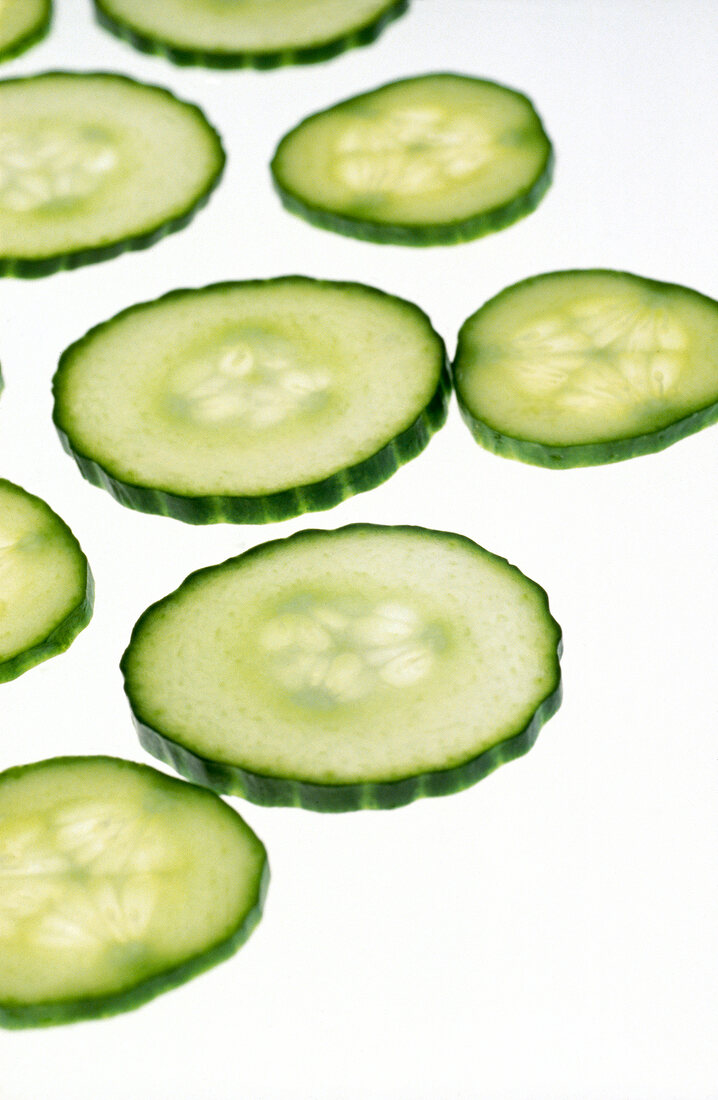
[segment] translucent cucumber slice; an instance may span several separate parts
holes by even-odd
[[[558,272],[533,277],[504,290],[470,317],[461,329],[453,371],[461,412],[477,440],[491,451],[533,463],[558,468],[611,462],[654,452],[718,420],[718,302],[687,288],[608,269]]]
[[[186,65],[271,68],[281,65],[322,61],[354,47],[372,42],[390,22],[407,10],[409,0],[232,0],[151,0],[94,0],[97,17],[100,23],[141,50],[165,56],[176,63]]]
[[[420,451],[445,419],[449,385],[444,345],[423,312],[410,303],[366,286],[290,277],[264,281],[220,284],[199,290],[182,290],[127,310],[95,328],[63,354],[55,380],[55,421],[65,446],[89,481],[105,487],[125,505],[198,524],[221,521],[261,523],[330,507],[354,493],[374,487]]]
[[[51,0],[0,0],[0,61],[7,60],[24,52],[43,38],[50,27],[52,12]]]
[[[127,694],[144,748],[197,782],[268,805],[293,805],[337,811],[398,806],[420,797],[450,793],[472,784],[504,762],[527,751],[560,702],[560,630],[549,611],[545,592],[516,568],[461,536],[411,527],[356,525],[333,531],[308,531],[260,546],[222,564],[191,575],[180,588],[147,610],[138,622],[122,661]]]
[[[35,665],[64,651],[90,620],[93,603],[93,581],[86,558],[72,532],[45,502],[6,480],[0,478],[0,683],[10,681]]]
[[[236,813],[211,792],[167,776],[147,766],[108,757],[64,757],[12,769],[0,774],[0,1024],[12,1028],[54,1024],[110,1015],[136,1007],[228,957],[240,947],[259,920],[268,878],[266,854],[260,841]]]
[[[109,258],[127,250],[147,247],[168,233],[183,227],[206,201],[221,174],[225,160],[220,139],[199,108],[175,98],[169,91],[110,73],[57,73],[0,81],[0,275],[37,276]]]
[[[491,82],[457,74],[438,73],[401,80],[344,101],[306,119],[282,139],[271,164],[275,185],[285,206],[318,226],[375,242],[414,245],[447,244],[467,240],[504,227],[535,208],[551,181],[552,147],[532,104],[522,93]]]

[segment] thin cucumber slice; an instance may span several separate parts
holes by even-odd
[[[0,0],[0,61],[4,61],[21,54],[41,40],[49,30],[52,16],[52,7],[51,0]]]
[[[268,877],[265,848],[240,817],[213,793],[165,775],[149,767],[110,757],[63,757],[11,769],[0,775],[0,1025],[11,1028],[58,1024],[110,1015],[134,1008],[230,956],[242,945],[260,918]]]
[[[128,250],[147,247],[170,232],[181,229],[207,201],[222,172],[225,158],[219,137],[198,107],[176,99],[172,92],[116,74],[55,72],[0,82],[0,275],[33,277],[106,259]]]
[[[54,382],[56,425],[65,447],[88,480],[109,490],[121,503],[148,512],[164,514],[192,523],[232,522],[263,523],[331,507],[352,494],[372,488],[421,451],[446,418],[449,384],[444,345],[424,313],[412,304],[361,284],[324,282],[298,276],[177,291],[155,301],[132,307],[91,331],[63,353]]]
[[[44,501],[4,479],[0,479],[0,683],[10,681],[35,665],[66,650],[77,635],[88,624],[92,613],[94,586],[87,560],[77,540],[68,527]]]
[[[496,453],[540,465],[559,468],[607,463],[655,452],[718,420],[718,302],[687,288],[612,270],[579,270],[540,275],[511,286],[480,308],[461,328],[454,368],[454,381],[462,414],[478,442]]]
[[[397,81],[339,103],[304,120],[281,140],[271,165],[275,185],[286,208],[318,226],[374,242],[413,245],[438,245],[465,241],[502,228],[533,210],[549,186],[553,161],[551,144],[531,102],[522,93],[488,81],[450,73],[436,73]]]
[[[200,65],[223,68],[252,67],[266,69],[289,64],[299,64],[323,61],[354,47],[373,42],[388,24],[407,10],[409,0],[244,0],[152,0],[94,0],[98,22],[140,50],[163,56],[180,65]]]
[[[560,702],[560,630],[549,611],[545,592],[516,568],[461,536],[418,528],[356,525],[333,531],[307,531],[257,547],[238,557],[191,575],[180,588],[147,610],[137,623],[122,662],[126,690],[143,746],[194,781],[268,805],[295,805],[330,811],[396,807],[420,797],[451,793],[472,784],[503,763],[527,751]]]

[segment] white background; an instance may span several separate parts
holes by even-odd
[[[717,5],[702,0],[420,0],[373,45],[321,65],[263,73],[184,70],[132,50],[94,26],[86,0],[63,0],[50,39],[1,69],[8,76],[58,67],[123,70],[200,103],[225,139],[230,161],[220,189],[190,227],[144,252],[36,281],[3,280],[0,290],[0,354],[7,387],[0,400],[0,473],[45,498],[72,526],[88,554],[98,585],[95,618],[67,652],[0,688],[0,768],[67,753],[108,753],[146,761],[133,732],[117,666],[137,615],[196,568],[307,525],[334,527],[356,520],[417,524],[462,532],[513,561],[545,587],[565,634],[565,702],[530,753],[463,793],[389,812],[333,816],[257,807],[232,800],[268,846],[273,875],[264,920],[238,956],[124,1017],[39,1031],[0,1032],[0,1096],[5,1100],[148,1098],[194,1100],[714,1100],[718,1095],[718,741],[716,691],[718,427],[710,428],[656,455],[584,470],[546,471],[493,456],[476,446],[456,412],[423,454],[384,485],[328,512],[265,528],[195,527],[129,511],[83,480],[58,443],[51,421],[50,380],[62,350],[94,323],[177,286],[291,273],[365,281],[418,302],[453,350],[459,324],[497,290],[527,275],[564,267],[607,266],[683,283],[718,298]],[[464,245],[421,251],[365,244],[315,229],[281,210],[266,169],[278,137],[307,113],[384,81],[425,71],[447,69],[497,79],[531,95],[556,145],[555,183],[536,213],[501,233]]]

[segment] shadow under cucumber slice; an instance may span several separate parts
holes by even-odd
[[[41,1026],[102,1017],[132,1009],[227,958],[241,946],[259,920],[268,880],[265,848],[236,812],[210,792],[130,761],[101,756],[55,758],[0,773],[0,1025],[11,1028]]]
[[[63,520],[42,500],[10,482],[0,478],[0,684],[12,680],[41,662],[65,651],[92,617],[94,584],[87,560],[77,540]]]
[[[138,622],[122,660],[125,688],[144,748],[195,781],[267,805],[292,805],[327,811],[398,807],[417,798],[458,792],[528,749],[560,703],[560,629],[551,615],[545,592],[516,568],[461,536],[419,528],[355,525],[332,531],[307,531],[257,547],[222,564],[193,573],[180,588],[147,610]]]
[[[352,48],[373,42],[387,25],[407,10],[409,0],[335,0],[330,6],[323,0],[250,0],[244,3],[223,5],[202,0],[154,0],[150,5],[144,0],[94,0],[97,19],[104,27],[142,51],[163,56],[179,65],[200,65],[218,68],[252,67],[262,69],[324,61]]]
[[[453,369],[454,383],[462,415],[479,444],[498,454],[547,467],[564,468],[607,463],[656,452],[718,420],[718,302],[693,290],[623,272],[596,269],[553,272],[529,278],[505,289],[474,313],[461,328]]]
[[[144,84],[118,74],[55,72],[0,81],[0,275],[35,277],[108,259],[128,250],[144,248],[185,225],[205,203],[220,178],[225,160],[220,138],[199,108],[180,100],[166,89]]]
[[[502,228],[534,210],[550,184],[553,161],[552,145],[530,100],[522,93],[490,81],[453,73],[433,73],[394,82],[341,102],[305,119],[282,139],[270,164],[275,186],[285,207],[317,226],[377,243],[412,245],[443,245],[469,240]]]
[[[325,282],[297,276],[262,281],[218,284],[200,290],[182,290],[131,308],[95,328],[64,352],[54,382],[55,422],[64,445],[88,480],[109,490],[124,505],[194,523],[264,523],[330,507],[387,479],[400,465],[417,455],[445,420],[450,386],[444,345],[425,314],[413,304],[361,284]]]

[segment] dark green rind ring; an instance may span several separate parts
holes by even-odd
[[[94,0],[96,18],[100,25],[128,44],[145,53],[163,58],[181,66],[200,66],[218,69],[235,69],[248,68],[265,70],[288,66],[323,62],[354,48],[369,45],[377,39],[387,26],[408,10],[410,0],[392,0],[385,10],[368,24],[328,41],[306,46],[267,51],[237,50],[212,50],[176,45],[169,41],[153,37],[115,17],[109,9],[106,0]]]
[[[8,42],[4,46],[0,46],[0,62],[7,61],[18,56],[28,50],[42,40],[47,34],[50,28],[52,20],[52,0],[45,0],[44,7],[37,21],[30,27],[26,29],[16,38]]]
[[[86,557],[77,539],[67,524],[50,507],[46,502],[22,489],[23,495],[32,499],[43,506],[47,513],[51,515],[53,524],[64,532],[67,542],[73,546],[85,572],[84,591],[82,597],[61,621],[57,623],[47,635],[28,648],[3,660],[0,660],[0,684],[12,681],[28,670],[45,661],[66,651],[77,636],[87,625],[92,617],[94,602],[94,580]],[[12,484],[0,478],[0,485]]]
[[[168,970],[150,977],[133,987],[122,991],[89,997],[33,1004],[25,1004],[14,1002],[0,1002],[0,1026],[12,1030],[59,1025],[85,1020],[105,1018],[129,1011],[186,982],[232,956],[246,942],[261,918],[270,879],[270,871],[264,847],[255,834],[255,839],[264,854],[264,863],[252,906],[227,937],[200,954]],[[5,772],[5,776],[18,775],[22,772],[42,765],[42,762],[13,768]],[[131,768],[153,771],[148,765],[126,762]],[[65,757],[57,760],[66,760],[71,763],[80,757]],[[175,783],[175,778],[162,775],[163,779]],[[119,763],[115,758],[96,757],[92,759],[106,759]]]
[[[502,765],[527,753],[534,744],[542,727],[559,709],[562,696],[561,681],[539,706],[528,725],[516,734],[462,764],[445,770],[423,773],[398,780],[345,784],[321,784],[257,774],[238,767],[209,760],[196,754],[154,729],[133,712],[133,717],[141,745],[154,757],[171,766],[185,778],[223,794],[238,795],[258,805],[280,807],[299,807],[313,811],[337,813],[368,809],[381,810],[398,808],[424,797],[437,797],[459,792],[475,784]],[[557,656],[562,652],[559,644]]]

